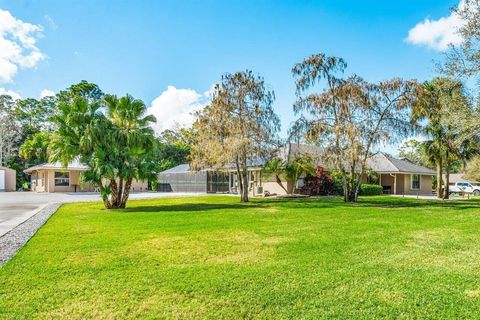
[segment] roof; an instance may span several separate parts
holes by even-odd
[[[72,170],[79,171],[85,171],[89,169],[90,168],[86,165],[82,164],[79,160],[75,160],[69,163],[68,163],[67,167],[63,166],[60,162],[50,163],[45,163],[28,168],[23,172],[26,173],[30,173],[34,171],[40,170],[51,169],[56,169],[68,171]]]
[[[408,173],[413,174],[436,175],[435,171],[426,167],[415,164],[407,159],[400,159],[385,155],[380,153],[375,155],[368,160],[368,164],[372,170],[378,173]]]
[[[13,169],[7,167],[1,166],[0,165],[0,170],[3,170],[12,172],[12,170],[15,174],[16,171]]]
[[[470,179],[466,178],[464,174],[460,173],[451,173],[449,176],[449,183],[452,184],[456,183],[457,182],[468,182],[473,184],[477,184],[480,182],[473,179]],[[445,175],[444,173],[443,177],[444,181],[446,179]]]
[[[182,173],[190,172],[190,165],[188,164],[181,164],[174,167],[161,172],[161,174]]]

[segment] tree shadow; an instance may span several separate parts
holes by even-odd
[[[365,207],[389,209],[396,208],[414,208],[459,210],[480,209],[480,200],[475,199],[465,200],[456,200],[444,201],[431,199],[431,200],[394,197],[361,197],[358,202],[352,203],[345,203],[341,197],[321,197],[319,198],[306,198],[292,199],[270,198],[253,198],[249,203],[215,203],[193,202],[174,204],[166,204],[135,206],[128,207],[124,209],[119,209],[123,212],[134,213],[188,212],[201,212],[217,210],[227,210],[238,209],[243,210],[276,207],[288,209],[334,209],[352,209]]]
[[[238,204],[219,204],[197,203],[181,203],[183,204],[163,205],[164,204],[145,206],[134,206],[121,209],[122,212],[138,213],[153,212],[159,213],[160,212],[189,212],[206,211],[219,210],[226,209],[224,210],[235,209],[245,209],[249,207],[248,205]]]

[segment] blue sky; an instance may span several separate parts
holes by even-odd
[[[427,36],[437,42],[438,31],[430,30],[431,23],[450,15],[450,8],[458,5],[458,0],[343,1],[339,0],[309,1],[179,1],[96,1],[0,0],[0,9],[7,11],[16,19],[40,27],[35,33],[35,47],[42,56],[30,64],[20,63],[16,72],[0,84],[4,91],[14,92],[23,97],[38,97],[43,90],[55,92],[83,79],[96,83],[106,92],[122,95],[128,93],[143,100],[150,106],[155,99],[153,113],[171,124],[173,115],[181,122],[189,111],[202,105],[206,99],[204,93],[226,72],[250,69],[261,74],[276,93],[275,109],[282,119],[282,130],[284,134],[294,117],[292,106],[294,99],[294,85],[290,70],[293,64],[314,53],[322,52],[343,57],[349,64],[349,72],[356,73],[373,82],[397,76],[425,80],[435,75],[433,60],[441,57],[441,48],[429,45]],[[409,31],[417,25],[426,22],[426,28],[417,40],[406,42]],[[0,52],[0,80],[2,68]]]

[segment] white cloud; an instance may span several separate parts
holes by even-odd
[[[148,112],[157,118],[157,123],[153,126],[155,131],[159,133],[166,129],[170,129],[178,125],[183,126],[190,126],[194,120],[193,112],[200,110],[208,103],[209,97],[209,91],[202,94],[192,89],[179,89],[173,86],[168,86],[166,90],[162,92],[159,96],[154,99]]]
[[[43,90],[42,90],[40,94],[40,98],[42,98],[50,96],[55,96],[55,92],[51,90],[45,89]]]
[[[57,30],[58,28],[58,26],[53,19],[53,18],[48,15],[44,15],[44,18],[45,20],[51,28],[53,30]]]
[[[12,16],[10,12],[5,10],[0,9],[0,82],[8,83],[12,82],[13,78],[17,73],[19,68],[34,68],[39,62],[45,58],[45,55],[37,48],[36,43],[37,39],[42,36],[43,30],[41,26],[21,21]]]
[[[8,90],[4,88],[0,87],[0,95],[9,95],[14,99],[20,99],[21,97],[18,93],[11,90]]]
[[[464,21],[453,11],[449,16],[441,18],[437,20],[431,20],[427,18],[422,22],[417,23],[413,28],[409,30],[408,37],[404,40],[408,43],[426,46],[432,49],[440,51],[446,50],[450,44],[457,45],[462,42],[462,38],[458,31],[459,27],[463,25]],[[459,9],[465,5],[464,0],[461,0],[459,4]]]

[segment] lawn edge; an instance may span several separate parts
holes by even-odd
[[[2,236],[0,238],[0,269],[11,259],[15,256],[18,251],[23,247],[62,205],[61,203],[52,203],[54,204],[49,204],[41,209],[31,217],[20,224]]]

